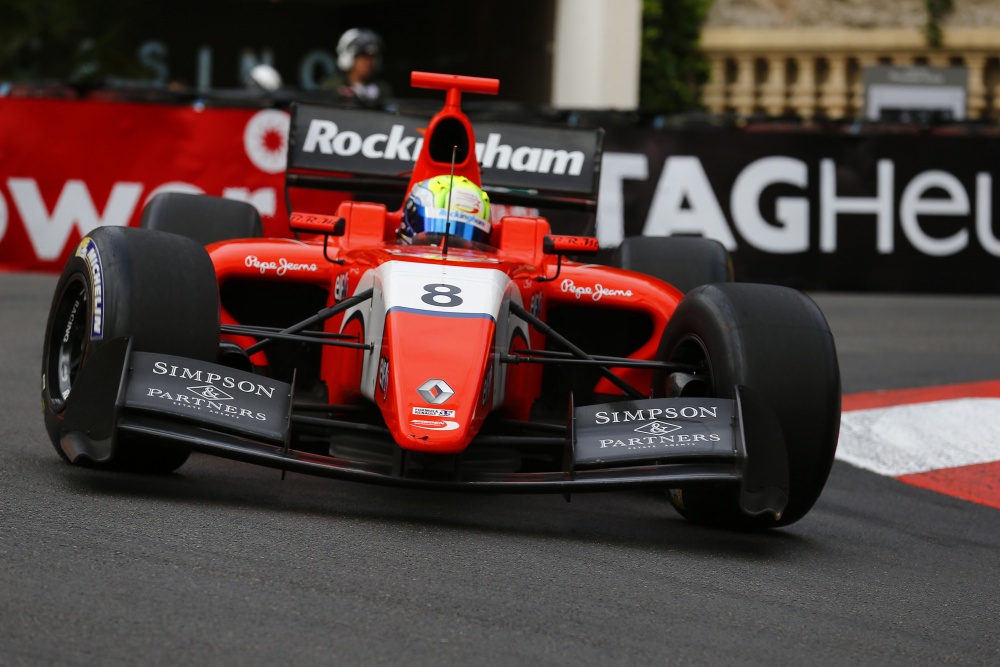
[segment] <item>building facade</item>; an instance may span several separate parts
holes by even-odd
[[[702,101],[711,112],[775,117],[794,116],[804,119],[848,119],[861,117],[864,104],[862,78],[864,67],[881,64],[895,65],[960,66],[967,69],[967,118],[971,120],[995,120],[1000,118],[1000,4],[994,0],[954,0],[954,9],[940,21],[942,36],[940,47],[931,46],[925,31],[928,16],[925,0],[721,0],[714,1],[702,32],[701,45],[711,64],[710,80],[702,90]]]

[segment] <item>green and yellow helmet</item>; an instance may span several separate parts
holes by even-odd
[[[483,243],[488,242],[491,230],[489,197],[481,188],[464,176],[441,175],[420,182],[414,185],[406,201],[403,212],[403,233],[408,236],[424,233],[447,233],[472,241]]]

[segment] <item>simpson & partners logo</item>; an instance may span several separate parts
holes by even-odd
[[[278,381],[218,365],[172,356],[137,352],[132,355],[131,372],[126,393],[126,407],[173,415],[264,436],[270,439],[280,439],[287,428],[291,390],[290,386]]]
[[[687,398],[642,400],[622,403],[579,407],[574,412],[575,461],[579,464],[685,457],[730,457],[734,455],[734,401],[708,398]]]

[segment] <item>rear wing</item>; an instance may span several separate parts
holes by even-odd
[[[288,188],[305,188],[357,193],[397,193],[404,194],[415,162],[423,144],[423,132],[431,119],[371,110],[357,110],[296,103],[292,105],[286,180],[286,200]],[[484,122],[473,124],[483,187],[495,203],[588,211],[596,211],[603,131]]]

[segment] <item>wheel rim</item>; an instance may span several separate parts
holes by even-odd
[[[61,409],[69,395],[86,352],[89,340],[88,325],[90,321],[89,298],[89,290],[80,278],[76,277],[67,284],[60,298],[53,322],[47,351],[48,359],[46,384],[50,401],[56,409]]]

